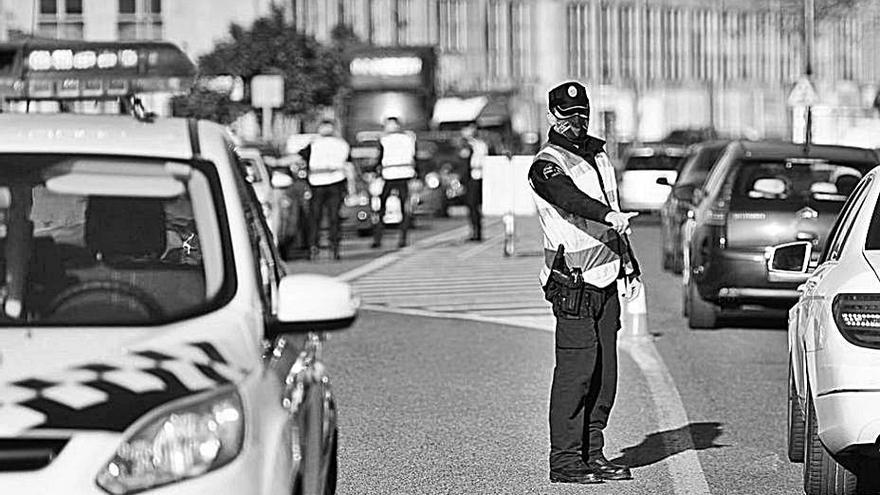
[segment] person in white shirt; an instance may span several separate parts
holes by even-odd
[[[309,234],[310,258],[315,259],[319,254],[319,232],[325,213],[328,219],[330,248],[334,259],[339,259],[339,212],[347,187],[349,195],[353,193],[354,182],[350,159],[350,148],[346,141],[335,135],[335,126],[333,120],[323,120],[318,128],[319,136],[299,152],[307,164],[308,178],[311,194],[309,209]]]
[[[415,156],[416,152],[416,139],[413,133],[402,130],[398,117],[390,116],[384,121],[384,133],[379,140],[379,173],[384,182],[383,188],[380,199],[380,208],[374,224],[374,239],[372,247],[377,248],[381,247],[384,226],[382,220],[385,214],[387,199],[395,190],[400,200],[402,217],[400,228],[399,247],[404,247],[406,243],[411,214],[409,206],[409,181],[416,176]]]
[[[471,123],[461,129],[464,144],[460,152],[460,156],[468,161],[468,167],[464,181],[466,192],[465,200],[468,207],[471,226],[471,236],[470,241],[482,242],[482,176],[483,162],[488,153],[488,147],[486,143],[477,137],[477,127],[475,123]]]

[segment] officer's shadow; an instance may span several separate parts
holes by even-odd
[[[716,444],[715,440],[723,433],[722,424],[717,422],[700,422],[691,424],[677,429],[652,433],[646,436],[640,444],[622,449],[622,455],[611,461],[634,468],[647,466],[656,463],[674,455],[689,450],[701,450],[726,447],[727,445]]]

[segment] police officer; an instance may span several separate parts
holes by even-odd
[[[324,215],[327,215],[329,226],[329,241],[334,259],[339,259],[339,210],[348,184],[348,192],[352,195],[354,183],[350,163],[350,148],[346,141],[335,135],[335,126],[333,120],[323,120],[319,126],[319,136],[299,152],[306,162],[311,195],[309,210],[309,242],[311,259],[316,259],[319,253],[319,231]]]
[[[629,219],[636,214],[620,212],[614,168],[603,149],[604,141],[587,135],[590,107],[585,87],[577,82],[566,82],[549,91],[549,139],[536,155],[528,176],[538,210],[544,238],[545,264],[540,274],[547,298],[552,302],[556,319],[555,350],[556,360],[550,398],[550,482],[581,483],[598,483],[608,480],[631,479],[630,468],[610,463],[603,453],[604,443],[603,431],[615,398],[617,377],[616,337],[621,324],[618,286],[627,299],[635,298],[641,288],[639,268],[628,241]],[[560,258],[560,245],[565,256]]]
[[[384,133],[379,141],[379,173],[384,182],[383,189],[381,193],[379,214],[374,219],[374,238],[372,248],[381,247],[384,225],[382,220],[385,214],[387,200],[392,191],[396,191],[400,200],[402,217],[400,228],[399,247],[405,247],[410,220],[409,194],[408,185],[410,180],[416,176],[415,160],[416,150],[416,140],[414,135],[401,129],[399,119],[395,116],[388,116],[384,122]]]
[[[469,212],[469,217],[471,225],[471,241],[482,241],[482,176],[483,162],[488,153],[488,145],[476,136],[477,127],[475,123],[471,123],[462,128],[463,146],[461,150],[461,155],[469,164],[466,178],[464,182],[465,190],[465,199]]]

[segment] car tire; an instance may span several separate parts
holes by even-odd
[[[716,327],[718,314],[718,308],[713,304],[702,299],[698,292],[694,281],[690,280],[687,287],[687,314],[689,327],[693,329],[712,329]]]
[[[790,363],[789,368],[788,416],[787,414],[788,434],[787,439],[788,457],[791,462],[798,463],[804,463],[805,436],[806,424],[803,410],[798,399],[793,374],[793,370]]]
[[[334,431],[332,448],[328,462],[329,462],[324,488],[324,495],[335,495],[338,475],[338,430]]]
[[[804,495],[853,495],[857,493],[857,476],[836,461],[827,451],[819,439],[815,409],[808,389],[807,398],[807,409],[804,463]]]

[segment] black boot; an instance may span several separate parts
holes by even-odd
[[[551,483],[595,484],[603,483],[603,480],[586,465],[582,463],[573,466],[569,466],[561,468],[551,468],[549,477]]]
[[[633,478],[629,467],[612,463],[603,455],[601,455],[587,462],[587,467],[599,477],[604,480],[630,480]]]

